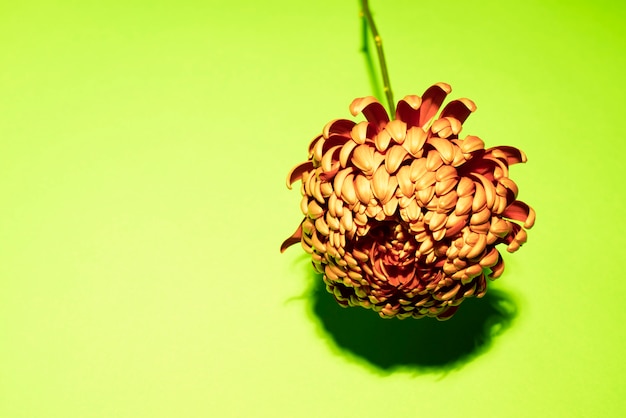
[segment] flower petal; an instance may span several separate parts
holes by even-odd
[[[420,107],[419,121],[417,125],[424,127],[435,116],[446,97],[451,91],[450,85],[443,83],[437,83],[426,90],[422,96],[422,103]]]
[[[354,181],[355,185],[355,192],[362,204],[367,205],[369,204],[372,198],[371,182],[364,176],[360,174],[356,176]]]
[[[425,142],[427,138],[427,134],[422,128],[415,126],[408,129],[403,145],[408,152],[415,157],[420,157],[422,153],[419,153],[422,149]]]
[[[476,110],[476,106],[474,102],[469,99],[465,98],[454,100],[447,104],[444,108],[441,113],[440,118],[448,117],[452,117],[456,119],[462,123],[468,118],[470,114]]]
[[[373,132],[367,132],[371,130],[370,123],[366,121],[362,121],[354,126],[351,131],[351,139],[358,144],[363,144],[369,136],[369,134],[375,135]]]
[[[512,165],[518,163],[525,163],[527,160],[526,154],[522,151],[514,147],[508,146],[496,146],[498,147],[493,147],[486,150],[487,154],[495,150],[499,151],[503,153],[509,165]]]
[[[440,138],[436,137],[432,137],[427,140],[427,143],[431,144],[440,154],[442,159],[446,164],[450,164],[454,159],[455,153],[453,144],[447,139]]]
[[[389,121],[389,117],[384,107],[377,99],[372,96],[366,96],[368,97],[358,98],[353,101],[350,106],[350,111],[354,117],[361,111],[368,121],[373,123],[380,131]]]
[[[280,249],[281,253],[282,253],[289,247],[301,241],[302,233],[302,224],[300,224],[294,233],[281,244],[281,248]]]
[[[309,171],[313,170],[313,164],[310,160],[300,164],[294,167],[289,173],[287,177],[287,185],[288,189],[292,189],[292,184],[296,181],[301,179],[303,173]]]
[[[350,138],[345,136],[337,135],[333,134],[325,140],[322,146],[322,153],[326,153],[332,147],[340,145],[341,146],[345,144],[346,142],[350,141]]]
[[[385,162],[385,167],[389,174],[393,174],[399,167],[404,160],[407,154],[407,152],[405,148],[399,145],[395,145],[387,151]]]
[[[367,145],[358,145],[353,152],[351,160],[352,160],[352,163],[364,173],[371,173],[374,165],[374,149]]]
[[[416,95],[410,95],[405,97],[397,103],[396,112],[395,118],[402,121],[406,123],[408,128],[420,125],[419,124],[419,108],[422,102],[421,98]]]
[[[354,149],[357,145],[356,141],[350,140],[344,144],[341,150],[339,155],[339,159],[341,166],[345,168],[346,167]]]
[[[385,127],[385,129],[390,135],[396,143],[401,144],[404,142],[406,136],[407,130],[407,124],[400,120],[391,120]]]
[[[387,193],[387,188],[389,184],[390,177],[384,166],[379,166],[373,176],[371,186],[374,195],[379,201],[383,200]]]
[[[344,119],[336,119],[326,124],[323,130],[323,137],[327,138],[334,134],[344,135],[349,134],[356,122],[350,120]]]
[[[511,204],[503,211],[502,216],[504,217],[522,222],[524,222],[524,227],[528,229],[534,225],[536,215],[534,210],[524,202],[517,200]]]

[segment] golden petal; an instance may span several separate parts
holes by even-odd
[[[454,192],[455,197],[457,194],[455,190],[454,190],[458,182],[458,178],[451,178],[441,181],[437,181],[435,188],[435,192],[438,196],[442,196],[451,193],[449,192]]]
[[[387,188],[389,183],[390,177],[388,173],[382,165],[376,171],[372,179],[371,186],[374,196],[379,200],[383,200],[387,192]]]
[[[342,217],[344,212],[344,208],[343,201],[340,199],[336,199],[335,204],[334,202],[335,213],[338,218]],[[335,197],[334,193],[331,197]]]
[[[507,221],[503,219],[493,217],[490,232],[496,236],[502,238],[509,234],[511,230],[511,224]]]
[[[340,228],[340,223],[337,217],[334,216],[328,212],[327,212],[325,217],[326,223],[329,227],[330,229],[334,231],[338,231]]]
[[[462,269],[465,269],[467,265],[467,261],[459,258],[455,258],[453,261],[453,264],[456,269],[453,273]]]
[[[391,141],[391,137],[390,133],[386,130],[383,130],[378,133],[374,139],[375,145],[377,150],[382,153],[383,152],[387,150]]]
[[[435,187],[433,186],[429,186],[431,187],[428,187],[417,190],[416,195],[416,196],[424,207],[425,206],[430,202],[433,197],[435,192]],[[431,172],[430,172],[428,173],[435,174]]]
[[[409,219],[410,220],[418,220],[420,215],[421,210],[420,208],[414,199],[413,199],[410,204],[406,207],[406,212]]]
[[[391,216],[395,213],[398,206],[398,199],[394,197],[387,202],[383,205],[383,211],[387,216]]]
[[[322,182],[320,186],[321,193],[324,198],[326,198],[330,196],[334,191],[333,186],[333,184],[329,182]]]
[[[320,204],[324,204],[325,200],[322,194],[321,189],[321,181],[316,181],[311,192],[312,192],[312,194],[315,198]]]
[[[428,171],[426,167],[426,159],[421,158],[413,160],[410,166],[410,178],[411,182],[416,182],[420,178]]]
[[[316,142],[314,147],[311,151],[311,155],[314,162],[317,161],[317,162],[321,161],[322,158],[324,153],[323,152],[323,147],[325,142],[326,141],[322,138]]]
[[[329,280],[336,281],[337,281],[340,279],[330,267],[330,265],[326,265],[325,268],[325,274]],[[335,290],[337,289],[335,286]]]
[[[427,239],[420,243],[418,250],[421,254],[425,254],[429,252],[433,249],[434,245],[434,241],[429,237],[427,237]]]
[[[504,261],[501,256],[499,256],[498,261],[492,268],[491,266],[491,274],[489,274],[489,278],[494,279],[500,277],[504,270]]]
[[[312,246],[311,248],[310,238],[306,236],[303,236],[301,241],[301,245],[304,250],[309,254],[314,254]]]
[[[485,208],[478,212],[473,214],[470,219],[470,224],[473,225],[478,225],[482,224],[486,222],[490,219],[491,215],[491,210],[487,207],[485,207]]]
[[[466,157],[459,146],[455,145],[454,148],[454,158],[451,164],[452,165],[456,167],[458,167],[462,165],[467,161]]]
[[[446,229],[444,228],[442,228],[438,230],[433,232],[432,235],[433,239],[436,241],[440,241],[444,238],[446,234]]]
[[[328,212],[334,217],[340,218],[340,215],[338,215],[336,210],[337,206],[338,199],[336,195],[332,194],[329,198],[327,205],[328,209]]]
[[[341,196],[343,200],[351,206],[358,202],[358,198],[356,192],[354,181],[354,174],[349,174],[346,178],[342,185],[341,192]]]
[[[341,190],[343,186],[343,184],[347,176],[353,171],[353,167],[350,167],[339,171],[335,176],[333,180],[333,190],[337,197],[341,197]]]
[[[363,144],[356,147],[352,155],[352,159],[353,164],[363,172],[367,174],[372,172],[372,170],[374,163],[374,149],[367,145]]]
[[[417,157],[421,155],[420,153],[427,138],[427,134],[421,127],[413,126],[407,130],[407,131],[403,145],[408,152],[412,155]]]
[[[366,253],[359,250],[355,248],[356,249],[353,249],[351,253],[355,259],[362,263],[366,263],[369,259],[369,255]]]
[[[416,181],[415,186],[416,191],[420,191],[434,185],[436,181],[436,173],[431,171],[427,171]]]
[[[312,189],[313,191],[315,180],[316,182],[317,173],[313,174],[313,173],[307,177],[306,181],[304,181],[303,186],[305,193],[306,194],[310,196],[312,195]]]
[[[355,192],[358,198],[364,205],[368,205],[372,198],[372,193],[370,185],[370,180],[360,174],[355,177]]]
[[[465,269],[465,274],[469,277],[467,278],[472,279],[475,277],[479,275],[483,272],[483,267],[479,264],[473,264]]]
[[[436,212],[439,204],[439,198],[435,195],[433,195],[433,196],[428,202],[425,206],[429,211]]]
[[[479,150],[484,149],[484,143],[479,137],[468,135],[462,140],[460,145],[461,149],[464,153],[468,153]]]
[[[384,221],[386,217],[386,215],[382,209],[373,217],[378,221]]]
[[[287,185],[288,189],[292,189],[292,184],[296,181],[302,179],[304,173],[308,173],[309,171],[313,170],[313,165],[311,161],[306,161],[306,162],[299,164],[292,168],[292,170],[288,173],[287,180]]]
[[[379,205],[374,205],[370,204],[367,208],[365,214],[370,218],[374,218],[379,214],[382,209]]]
[[[456,191],[451,190],[449,192],[439,197],[438,202],[438,210],[444,212],[448,212],[455,208],[458,198]],[[437,188],[440,183],[437,183],[435,191],[437,194]]]
[[[407,127],[406,123],[401,120],[394,119],[385,126],[385,130],[390,134],[391,138],[393,138],[396,143],[401,144],[404,142],[406,135],[407,131]]]
[[[473,259],[477,257],[482,253],[485,251],[486,245],[486,235],[479,235],[478,241],[473,245],[471,251],[469,251],[466,257],[469,259]]]
[[[465,243],[470,245],[471,246],[475,245],[478,241],[480,236],[480,234],[469,232],[466,229],[464,236]]]
[[[317,251],[319,253],[324,254],[326,251],[326,246],[319,239],[316,233],[314,232],[311,237],[311,241],[313,249]]]
[[[457,192],[460,197],[469,196],[469,195],[473,195],[475,190],[475,185],[473,181],[469,178],[467,177],[461,177],[458,184],[457,188]]]
[[[400,145],[393,145],[387,152],[385,159],[385,168],[389,174],[393,174],[400,166],[400,165],[404,160],[407,153],[406,149]]]
[[[325,210],[321,207],[319,205],[315,200],[310,200],[308,204],[307,211],[307,216],[311,218],[312,219],[316,219],[323,215]]]
[[[415,186],[411,178],[411,168],[408,166],[401,166],[396,175],[396,176],[400,190],[404,196],[408,197],[412,197],[415,192]]]
[[[475,189],[474,198],[472,204],[472,211],[475,213],[480,211],[487,206],[486,193],[484,187],[479,183],[475,182]]]
[[[438,168],[442,166],[443,162],[443,161],[440,154],[437,150],[432,150],[428,152],[426,159],[426,166],[427,170],[435,172]]]
[[[450,128],[450,121],[445,118],[442,118],[435,120],[431,127],[431,132],[437,135],[442,138],[447,138],[453,132]]]
[[[380,202],[384,204],[396,196],[397,188],[398,184],[397,180],[395,176],[391,176],[387,185],[385,197]]]
[[[349,160],[353,150],[357,147],[357,143],[353,141],[347,141],[342,147],[339,154],[339,161],[342,168],[343,168],[347,167]]]
[[[439,181],[447,180],[453,178],[457,178],[458,174],[456,168],[452,166],[448,165],[444,165],[437,169],[436,176],[436,180]]]
[[[411,202],[415,200],[415,197],[413,196],[409,198],[409,197],[404,196],[400,196],[398,199],[398,206],[402,209],[406,208]]]
[[[517,186],[515,182],[509,178],[507,177],[503,177],[499,179],[499,186],[500,184],[503,186],[507,189],[511,191],[513,195],[514,200],[517,196],[519,191]],[[507,196],[506,192],[502,197],[507,197]]]
[[[324,217],[320,217],[315,220],[315,228],[318,232],[324,236],[328,236],[330,232],[330,230],[328,226],[324,220]]]
[[[353,126],[351,133],[351,137],[355,143],[359,144],[364,144],[367,138],[367,134],[369,122],[363,121]]]
[[[346,231],[352,231],[352,230],[355,226],[353,220],[352,212],[349,210],[344,210],[343,217],[342,215],[340,222],[342,224]]]
[[[446,261],[443,266],[443,270],[445,274],[450,276],[457,272],[458,270],[456,266],[452,263],[448,261]],[[454,260],[458,260],[456,257]]]
[[[303,196],[300,203],[300,208],[302,213],[306,216],[308,212],[308,201],[309,197],[307,196]]]
[[[324,172],[328,172],[332,171],[334,163],[339,161],[335,159],[336,155],[335,153],[341,149],[341,145],[336,146],[332,147],[323,154],[321,162],[321,166]]]
[[[429,144],[433,145],[438,152],[441,156],[442,160],[447,164],[449,164],[453,162],[455,156],[455,152],[454,148],[453,143],[446,139],[434,137],[430,137],[427,141]]]
[[[480,264],[482,267],[489,268],[493,266],[497,263],[499,257],[499,253],[497,249],[494,247],[480,260]]]
[[[356,213],[358,214],[354,215],[354,221],[357,225],[362,226],[366,225],[367,224],[369,220],[366,214],[364,213]]]
[[[454,298],[460,289],[462,284],[458,283],[455,286],[444,294],[440,296],[440,300],[442,300],[446,301],[451,299]]]
[[[471,224],[470,226],[470,230],[477,233],[487,235],[489,234],[490,227],[490,223],[488,218],[485,222],[478,224]]]
[[[486,204],[488,208],[492,208],[494,204],[496,195],[496,188],[492,182],[484,176],[480,174],[476,173],[472,173],[472,176],[478,178],[482,185],[484,189],[485,193]]]
[[[449,121],[450,125],[450,128],[452,132],[452,135],[457,135],[461,132],[462,128],[462,122],[457,119],[453,117],[444,117]]]
[[[367,96],[365,97],[357,98],[353,100],[349,107],[350,112],[354,116],[363,111],[364,108],[373,103],[378,103],[378,101],[375,97],[371,96]]]
[[[429,227],[431,231],[435,231],[440,229],[444,227],[446,223],[448,216],[444,213],[431,212],[429,213],[433,213],[429,223]]]

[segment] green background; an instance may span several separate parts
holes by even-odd
[[[478,106],[463,132],[480,136],[489,145],[514,145],[526,151],[530,162],[511,169],[522,199],[536,208],[537,222],[522,250],[506,257],[507,269],[484,299],[467,301],[452,321],[382,321],[372,311],[339,308],[320,290],[308,260],[297,245],[281,255],[277,248],[300,222],[299,193],[284,186],[287,170],[305,159],[308,143],[330,119],[348,117],[351,99],[374,93],[360,48],[358,1],[62,1],[4,2],[0,5],[0,416],[4,418],[89,417],[360,417],[403,416],[614,417],[626,415],[624,354],[626,350],[624,185],[626,9],[619,1],[376,1],[371,5],[385,44],[396,99],[421,92],[437,81],[453,85],[452,97],[470,97]]]

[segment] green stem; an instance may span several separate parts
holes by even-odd
[[[382,40],[377,30],[369,8],[368,0],[361,0],[362,6],[362,15],[364,20],[370,28],[376,47],[383,80],[383,87],[386,98],[387,98],[390,115],[393,118],[395,114],[395,104],[393,98],[391,87],[382,45]],[[364,44],[363,48],[366,53],[368,52],[366,40],[364,38]]]

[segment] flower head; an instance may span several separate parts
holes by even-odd
[[[422,96],[407,96],[398,102],[395,119],[391,120],[383,106],[373,96],[353,100],[349,110],[355,116],[361,111],[367,120],[358,123],[344,119],[332,120],[310,144],[308,160],[294,167],[288,175],[288,188],[297,180],[301,180],[301,209],[305,217],[292,236],[283,243],[281,251],[298,241],[311,256],[314,268],[323,275],[327,289],[342,306],[360,306],[377,311],[381,317],[418,318],[429,316],[443,320],[451,317],[465,298],[483,296],[487,289],[486,277],[494,279],[502,275],[504,264],[496,245],[504,244],[509,252],[515,252],[526,240],[526,230],[532,227],[536,216],[533,209],[517,199],[518,187],[509,177],[509,165],[527,161],[525,154],[514,147],[501,146],[485,149],[483,141],[475,136],[459,137],[463,123],[476,107],[468,98],[451,101],[438,113],[451,88],[446,83],[439,83],[428,88]]]

